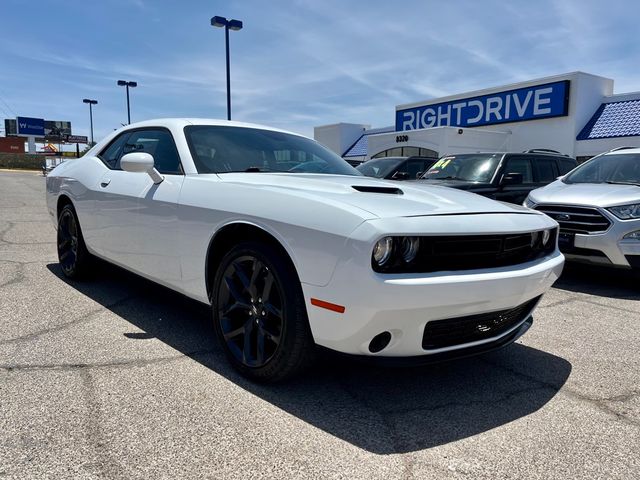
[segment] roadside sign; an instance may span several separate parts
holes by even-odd
[[[65,139],[65,142],[70,143],[82,143],[87,144],[88,142],[88,138],[87,136],[73,135],[67,135]]]
[[[44,119],[35,118],[27,117],[16,117],[17,131],[17,136],[38,137],[43,137],[45,134],[45,123]]]

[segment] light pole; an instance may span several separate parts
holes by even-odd
[[[97,100],[89,99],[84,98],[82,102],[89,105],[90,115],[90,122],[91,142],[91,146],[95,145],[94,144],[93,122],[92,115],[92,106],[98,104]]]
[[[217,16],[211,17],[211,25],[215,27],[225,27],[226,67],[227,101],[227,119],[231,121],[231,106],[230,83],[230,65],[229,42],[229,30],[237,31],[242,29],[243,25],[242,21],[231,19],[226,19],[225,17]]]
[[[133,88],[137,86],[137,82],[133,81],[130,81],[118,80],[117,83],[118,86],[125,86],[126,88],[127,110],[128,120],[128,124],[132,123],[131,122],[130,117],[130,110],[129,91],[129,87]]]

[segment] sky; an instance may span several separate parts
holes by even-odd
[[[71,121],[74,135],[89,135],[89,111],[82,98],[92,98],[100,102],[94,108],[94,131],[96,141],[127,122],[125,92],[116,80],[138,81],[138,87],[131,90],[131,122],[162,117],[193,117],[226,118],[226,92],[224,30],[210,26],[210,18],[215,14],[244,21],[244,29],[230,32],[232,119],[283,128],[313,137],[314,126],[343,122],[363,123],[378,127],[393,125],[396,105],[579,70],[615,79],[615,94],[640,90],[640,39],[638,35],[639,1],[555,0],[461,0],[343,1],[335,0],[172,0],[0,0],[0,117],[14,119],[16,115]]]

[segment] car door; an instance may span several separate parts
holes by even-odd
[[[533,176],[533,170],[530,157],[522,155],[517,155],[513,156],[508,156],[503,160],[504,164],[498,183],[503,176],[510,173],[521,173],[523,181],[522,184],[508,185],[500,185],[494,199],[506,202],[520,204],[524,201],[528,194],[535,186]]]
[[[132,152],[144,152],[153,156],[155,168],[165,179],[156,185],[147,173],[122,172],[131,177],[128,181],[132,192],[136,197],[136,205],[134,217],[136,225],[132,229],[136,241],[130,250],[131,256],[128,260],[129,265],[148,278],[171,287],[181,288],[181,284],[178,217],[177,213],[179,196],[184,180],[184,175],[178,152],[171,132],[163,127],[135,129],[128,138],[123,150],[122,155]]]
[[[105,171],[93,188],[95,201],[93,213],[92,226],[87,233],[89,237],[88,242],[97,253],[110,261],[124,265],[128,264],[130,257],[134,255],[132,248],[138,241],[139,232],[136,231],[137,225],[135,215],[137,208],[137,197],[143,186],[142,178],[130,174],[119,169],[119,160],[131,132],[126,131],[115,138],[98,156],[105,166]]]

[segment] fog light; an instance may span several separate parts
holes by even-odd
[[[378,266],[382,266],[387,263],[391,255],[393,248],[393,237],[385,237],[376,242],[373,251],[373,258]]]
[[[623,239],[640,240],[640,230],[626,234],[623,238]]]
[[[419,237],[403,237],[401,245],[401,252],[403,260],[408,263],[415,259],[418,251],[419,245]]]

